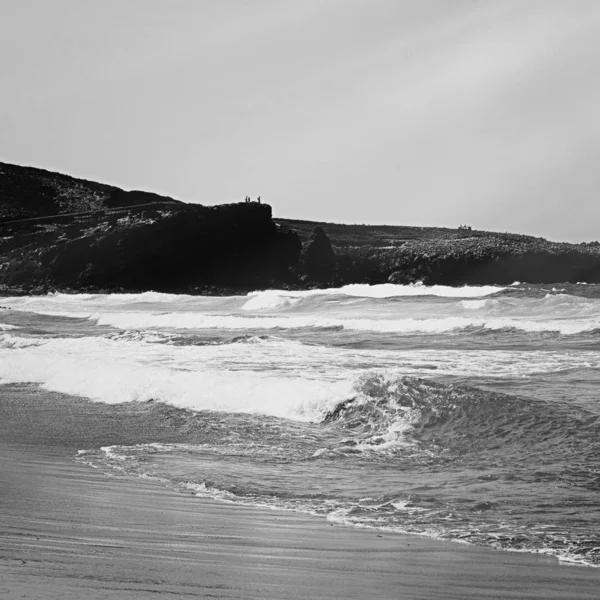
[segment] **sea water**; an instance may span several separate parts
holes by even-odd
[[[0,298],[0,384],[31,382],[47,389],[104,403],[152,402],[166,405],[161,417],[175,419],[180,427],[201,423],[202,444],[169,444],[159,438],[149,444],[80,449],[78,459],[103,470],[148,478],[195,496],[321,515],[333,523],[441,538],[509,550],[546,553],[566,562],[600,566],[600,285],[513,285],[508,287],[380,286],[358,285],[302,292],[271,290],[230,297],[203,297],[154,293],[101,295],[87,294]]]

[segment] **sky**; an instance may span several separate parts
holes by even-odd
[[[458,227],[515,232],[572,242],[600,240],[600,0],[175,0],[0,0],[0,161],[37,166],[129,189],[142,189],[208,205],[242,200],[248,194],[272,205],[274,216],[334,222]]]

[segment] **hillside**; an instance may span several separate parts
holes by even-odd
[[[339,248],[367,246],[378,247],[394,246],[399,247],[407,242],[422,241],[432,242],[442,240],[451,240],[469,238],[479,238],[494,237],[511,241],[534,242],[542,239],[526,235],[473,230],[466,228],[449,228],[385,225],[346,224],[279,218],[274,218],[275,222],[287,227],[296,232],[303,241],[307,240],[315,227],[321,227],[326,231],[333,245]]]
[[[38,168],[16,165],[0,162],[0,221],[8,221],[22,219],[53,216],[72,213],[96,211],[156,202],[176,204],[183,204],[175,200],[152,193],[137,191],[125,191],[117,187],[76,178]]]
[[[301,249],[299,237],[273,224],[270,206],[256,203],[240,203],[210,207],[184,203],[148,192],[129,192],[110,186],[39,169],[1,163],[0,168],[0,287],[0,293],[43,293],[54,290],[86,291],[137,291],[152,290],[193,293],[218,293],[224,290],[243,290],[269,286],[273,280],[283,284],[290,276],[290,268],[297,264]]]

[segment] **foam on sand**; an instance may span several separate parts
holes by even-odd
[[[0,511],[10,527],[3,539],[4,560],[0,566],[1,587],[7,598],[84,598],[89,599],[167,597],[185,596],[208,597],[224,590],[240,591],[238,596],[296,600],[303,598],[339,599],[396,598],[399,590],[418,590],[420,596],[484,600],[494,597],[566,598],[597,599],[597,573],[591,569],[560,569],[552,559],[523,554],[509,555],[482,548],[446,543],[415,536],[381,535],[352,528],[326,526],[322,520],[295,513],[258,510],[172,493],[140,478],[113,478],[76,461],[56,443],[53,448],[36,445],[2,446],[0,456],[0,480],[10,482],[0,496]],[[31,411],[18,415],[16,439],[31,431]],[[468,585],[457,579],[457,573],[466,573]],[[89,425],[89,407],[80,413]],[[55,421],[60,424],[61,413],[55,408]],[[100,511],[98,490],[103,490]],[[61,440],[59,426],[56,441]]]

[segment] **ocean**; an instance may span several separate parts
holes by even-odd
[[[135,431],[118,431],[125,444],[98,447],[91,444],[73,451],[73,459],[108,473],[150,479],[195,498],[211,497],[225,502],[317,514],[334,524],[427,536],[512,551],[544,553],[569,564],[600,566],[600,285],[577,284],[533,285],[515,282],[512,286],[455,287],[412,285],[352,285],[337,289],[301,291],[267,290],[242,296],[210,297],[155,293],[98,295],[87,294],[0,298],[0,403],[2,385],[26,384],[103,404],[108,412],[128,403],[161,409],[149,413],[183,431],[194,431],[194,443],[174,443],[157,435],[150,443],[136,444]]]

